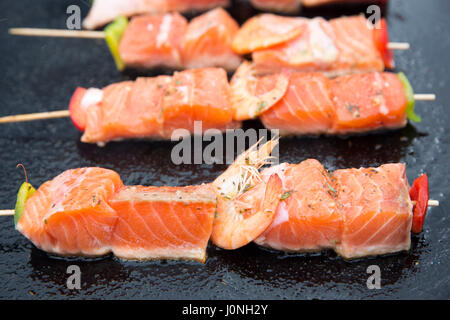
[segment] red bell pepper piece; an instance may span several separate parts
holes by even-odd
[[[429,189],[428,178],[426,174],[424,174],[418,178],[414,181],[412,186],[410,190],[410,197],[412,201],[416,201],[413,209],[412,233],[420,233],[422,230],[428,206],[429,194]]]
[[[373,30],[373,37],[375,45],[377,49],[381,55],[386,68],[390,68],[391,69],[395,67],[392,49],[391,51],[388,47],[389,39],[388,31],[388,27],[385,19],[381,19],[377,25]]]
[[[75,127],[81,131],[84,131],[86,126],[85,121],[85,112],[81,107],[81,103],[82,99],[85,95],[86,89],[81,87],[78,87],[75,91],[70,101],[69,108],[70,117]]]

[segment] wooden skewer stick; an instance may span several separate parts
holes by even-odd
[[[0,216],[11,216],[15,214],[15,210],[11,210],[5,209],[7,210],[0,210]],[[437,200],[429,200],[428,202],[428,206],[433,207],[438,207],[439,205],[439,201]],[[416,203],[416,201],[412,201],[413,205],[417,204]]]
[[[101,39],[105,39],[105,35],[103,31],[97,31],[75,30],[53,29],[26,28],[12,28],[8,30],[11,35],[30,36],[55,37],[80,38]]]
[[[419,101],[434,101],[436,99],[436,95],[434,94],[414,94],[414,100]]]
[[[409,50],[410,48],[410,44],[405,42],[389,42],[387,46],[389,50]]]
[[[30,36],[55,37],[80,38],[102,39],[106,36],[103,31],[72,30],[56,29],[33,28],[12,28],[8,30],[11,35]],[[405,42],[388,42],[388,48],[392,50],[407,50],[410,48],[410,44]]]
[[[70,117],[69,110],[61,110],[59,111],[45,112],[39,113],[23,114],[19,115],[15,115],[0,117],[0,124],[3,123],[24,122],[26,121],[41,120],[57,118]],[[414,94],[414,99],[417,101],[432,101],[436,98],[435,94]]]
[[[438,207],[439,205],[439,201],[437,200],[429,200],[428,202],[428,206],[433,207]],[[412,201],[412,204],[415,205],[416,205],[417,201]]]
[[[15,210],[0,210],[0,216],[10,216],[15,214]]]
[[[42,120],[46,119],[59,118],[68,117],[70,116],[69,111],[70,110],[61,110],[57,111],[36,113],[17,115],[14,115],[10,116],[0,117],[0,123],[21,122],[37,120]]]

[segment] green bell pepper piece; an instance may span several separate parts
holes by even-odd
[[[119,45],[122,37],[128,25],[128,19],[123,16],[117,18],[104,29],[105,39],[112,55],[114,59],[117,68],[120,72],[126,67],[120,56],[119,51]]]
[[[403,72],[399,72],[398,76],[403,85],[405,92],[406,97],[407,99],[407,103],[406,112],[407,118],[413,122],[420,122],[422,121],[421,117],[416,114],[414,109],[415,105],[414,92],[412,87],[411,84],[406,76]]]
[[[17,196],[16,207],[15,205],[14,223],[17,228],[17,224],[25,209],[25,204],[29,197],[36,191],[34,187],[29,183],[27,182],[23,182],[23,183],[19,189]]]

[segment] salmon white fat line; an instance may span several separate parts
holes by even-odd
[[[210,239],[216,246],[230,250],[239,248],[251,242],[277,250],[296,252],[307,252],[331,249],[347,259],[398,252],[410,249],[410,232],[418,233],[422,230],[428,205],[428,179],[425,174],[415,180],[410,189],[403,164],[387,164],[376,168],[342,169],[330,173],[316,160],[309,159],[297,164],[284,163],[261,170],[263,166],[270,164],[270,154],[278,140],[271,140],[258,148],[254,146],[239,156],[231,166],[211,183],[184,187],[160,187],[124,186],[118,174],[112,170],[99,168],[84,168],[68,170],[35,190],[28,182],[24,182],[19,190],[14,217],[16,228],[39,248],[53,254],[73,256],[100,256],[111,252],[120,258],[141,260],[156,259],[183,259],[205,261],[207,244]]]
[[[281,135],[349,134],[404,127],[408,119],[414,122],[421,120],[414,110],[416,100],[435,100],[434,94],[414,94],[411,84],[404,74],[380,73],[375,72],[342,76],[330,79],[319,73],[281,73],[264,76],[255,76],[251,63],[243,62],[229,83],[225,69],[218,68],[195,69],[177,72],[172,76],[143,77],[110,85],[102,89],[92,88],[77,88],[71,99],[68,111],[64,110],[38,114],[7,116],[0,119],[0,123],[16,122],[65,117],[69,116],[76,128],[84,132],[80,141],[102,145],[109,141],[133,138],[173,139],[175,134],[183,131],[185,136],[195,134],[195,123],[202,123],[202,134],[209,131],[222,132],[241,127],[242,121],[259,118],[267,129],[279,131]]]
[[[63,37],[96,39],[101,38],[105,39],[120,71],[127,67],[148,69],[162,67],[178,69],[209,67],[222,67],[230,71],[235,70],[239,65],[244,54],[250,54],[257,70],[262,73],[277,72],[286,69],[297,71],[321,71],[333,74],[341,74],[353,71],[365,72],[370,71],[382,71],[386,68],[394,68],[394,63],[392,50],[409,50],[409,43],[389,42],[387,25],[384,19],[377,19],[375,27],[362,16],[343,17],[327,21],[321,18],[310,19],[278,16],[271,14],[263,14],[249,19],[241,28],[225,10],[217,8],[195,18],[189,24],[184,17],[177,13],[161,15],[147,15],[135,17],[129,23],[123,16],[101,31],[60,30],[23,28],[12,28],[9,32],[14,35]]]

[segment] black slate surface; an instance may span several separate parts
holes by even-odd
[[[413,236],[411,251],[390,256],[347,262],[328,252],[317,255],[288,255],[267,251],[251,245],[239,250],[225,251],[210,245],[206,264],[183,262],[124,262],[110,256],[95,260],[54,258],[37,249],[14,229],[11,217],[0,217],[0,298],[40,299],[95,298],[209,299],[213,298],[272,299],[353,298],[450,299],[449,256],[449,207],[450,142],[448,102],[450,98],[449,81],[450,50],[449,23],[450,1],[391,0],[386,12],[392,41],[410,41],[412,50],[396,53],[397,70],[406,72],[417,92],[433,92],[437,94],[436,102],[419,102],[416,107],[424,122],[397,131],[352,138],[291,138],[282,140],[280,148],[281,160],[296,163],[310,157],[320,159],[328,169],[378,165],[389,162],[405,162],[410,181],[423,172],[429,173],[431,197],[440,201],[440,207],[429,210],[424,230],[419,236]],[[77,1],[21,0],[0,2],[0,115],[36,112],[65,108],[74,89],[77,85],[98,87],[135,76],[117,73],[103,40],[34,38],[16,37],[6,34],[9,27],[34,27],[65,28],[66,7]],[[16,191],[23,180],[23,172],[15,167],[18,162],[26,166],[31,182],[36,186],[67,169],[84,166],[100,166],[117,170],[126,184],[163,185],[186,185],[210,181],[222,171],[225,166],[199,165],[172,165],[169,160],[171,143],[134,141],[112,143],[103,148],[79,143],[80,134],[67,119],[0,125],[0,209],[14,208]],[[71,264],[79,265],[82,272],[82,290],[69,290],[66,286],[66,267]],[[366,288],[366,268],[373,264],[380,265],[383,285],[379,291]],[[307,17],[319,14],[329,17],[359,12],[362,8],[353,7],[318,9],[303,12]],[[241,21],[255,13],[245,2],[239,1],[231,11]],[[78,1],[84,15],[88,9],[88,1]]]

